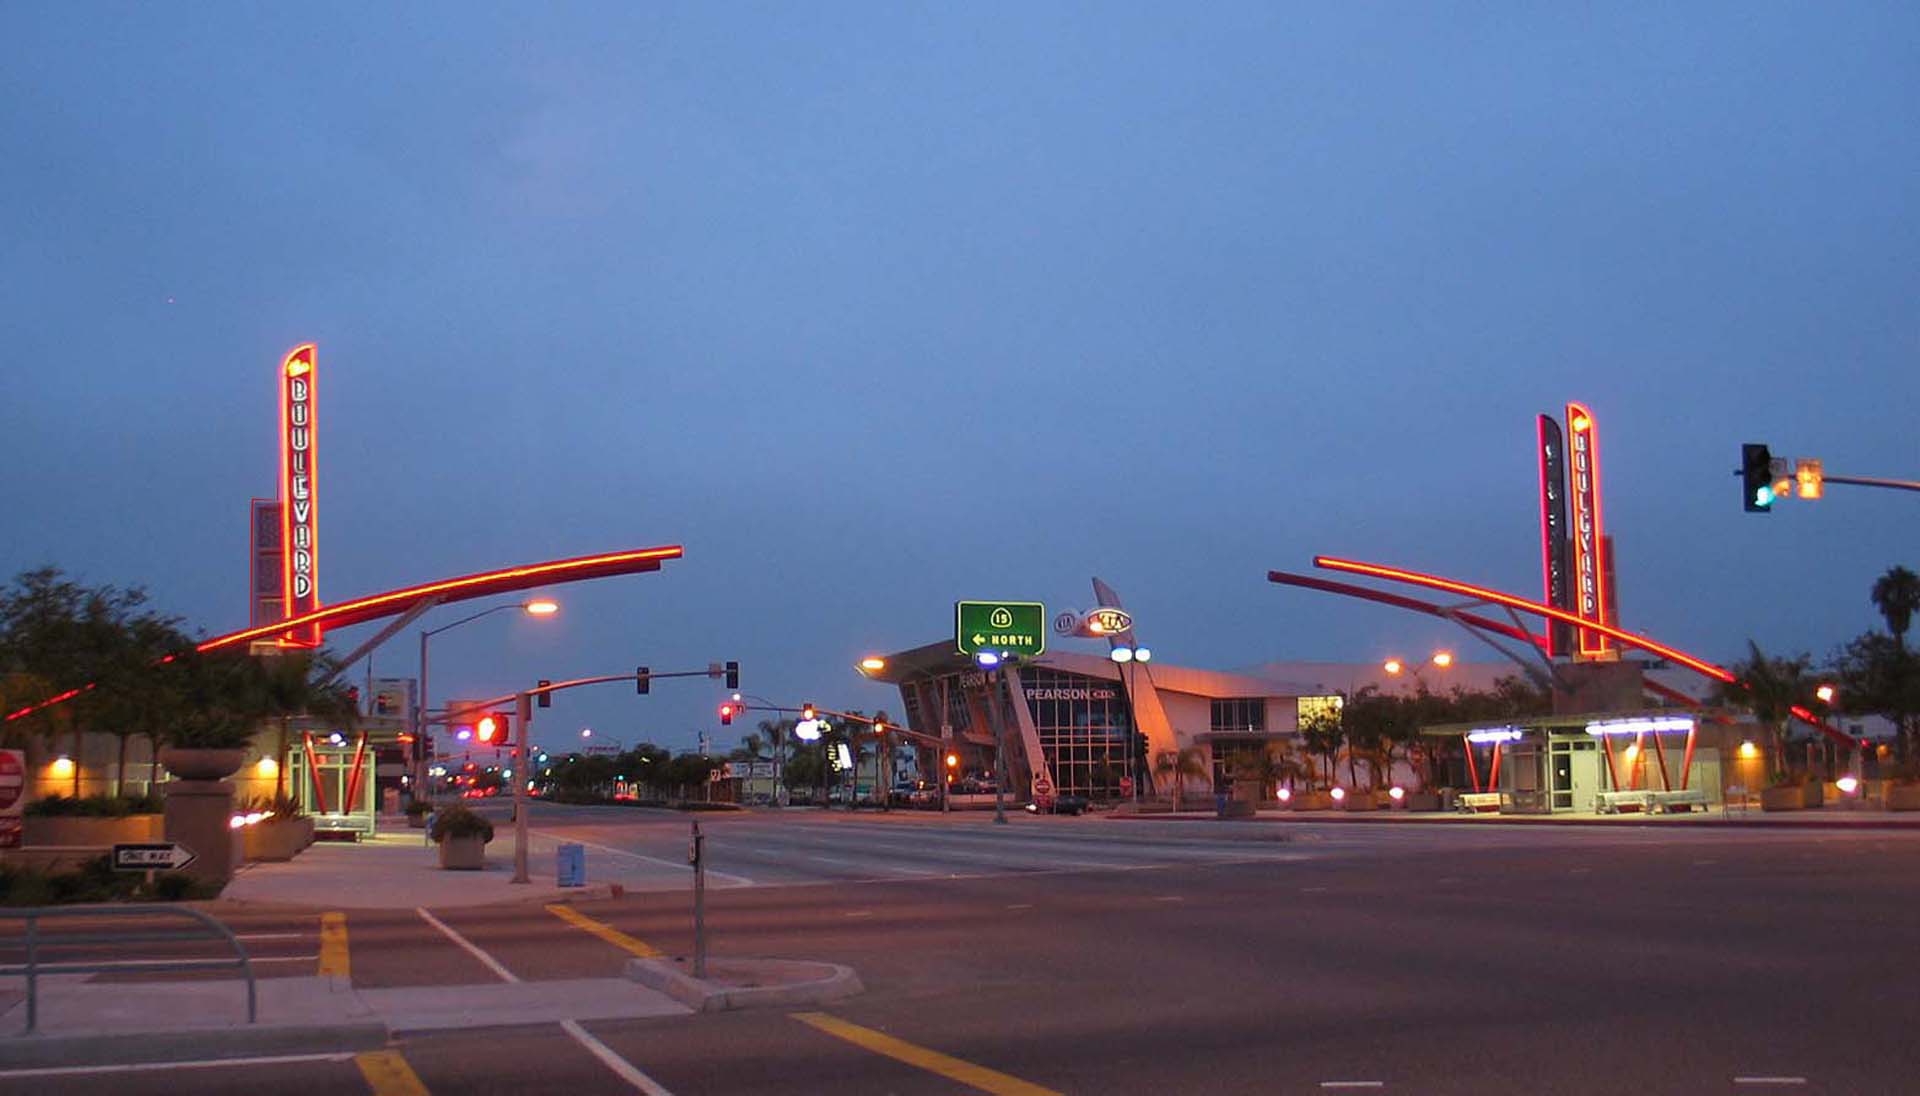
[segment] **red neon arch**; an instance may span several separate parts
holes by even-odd
[[[1500,604],[1602,633],[1625,645],[1653,653],[1716,680],[1731,684],[1739,679],[1726,669],[1645,637],[1602,622],[1586,620],[1564,610],[1488,588],[1405,569],[1316,555],[1314,565],[1327,569],[1359,574],[1452,592]],[[1833,739],[1853,745],[1853,738],[1822,720],[1804,706],[1791,707],[1792,714]]]
[[[197,650],[208,651],[281,635],[300,626],[345,627],[402,613],[423,598],[438,596],[442,603],[451,603],[546,585],[657,571],[665,561],[683,557],[683,546],[669,545],[531,564],[456,577],[399,589],[333,605],[302,616],[211,638],[198,644]],[[10,722],[64,702],[94,687],[90,683],[7,714],[1,722]]]
[[[1409,570],[1316,555],[1313,562],[1317,567],[1359,574],[1448,591],[1500,604],[1602,633],[1620,642],[1661,656],[1722,682],[1733,683],[1737,679],[1730,671],[1653,640],[1599,621],[1584,619],[1571,612],[1488,588]]]

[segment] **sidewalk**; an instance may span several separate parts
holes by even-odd
[[[1110,813],[1103,817],[1113,821],[1200,821],[1467,826],[1474,825],[1748,827],[1758,829],[1833,829],[1920,830],[1920,812],[1899,812],[1834,804],[1818,809],[1765,813],[1756,808],[1723,812],[1719,807],[1705,812],[1662,814],[1625,813],[1613,815],[1567,814],[1542,815],[1391,810],[1357,811],[1329,810],[1263,810],[1249,818],[1219,819],[1214,810],[1135,814]]]
[[[15,1003],[0,1015],[0,1067],[24,1067],[194,1060],[248,1055],[349,1053],[386,1046],[392,1031],[456,1030],[492,1024],[643,1018],[686,1015],[694,1011],[665,993],[618,974],[609,977],[357,990],[343,977],[259,978],[258,1022],[245,1023],[245,981],[228,979],[142,983],[91,983],[82,976],[50,976],[39,992],[37,1034],[25,1036],[25,1003]]]
[[[337,909],[400,908],[440,908],[540,902],[545,903],[609,897],[615,890],[607,881],[563,889],[556,884],[553,840],[536,837],[529,844],[529,884],[512,885],[513,845],[510,829],[488,845],[486,867],[480,871],[454,871],[440,869],[437,847],[424,841],[423,831],[401,828],[355,842],[317,842],[291,861],[250,863],[242,867],[220,895],[220,901],[244,905],[267,905]]]

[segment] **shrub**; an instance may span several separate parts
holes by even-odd
[[[100,795],[84,797],[73,797],[55,794],[30,801],[23,809],[25,814],[37,817],[81,817],[118,818],[136,814],[160,814],[164,807],[161,798],[154,796],[120,797]]]
[[[437,843],[451,837],[481,836],[483,843],[490,842],[494,836],[494,828],[491,821],[462,805],[454,804],[442,808],[435,813],[429,832],[430,838]]]
[[[151,888],[146,890],[145,896],[157,901],[167,901],[201,900],[215,898],[222,888],[217,882],[199,880],[184,873],[168,871],[156,874]]]
[[[431,813],[434,806],[428,801],[420,799],[416,799],[409,802],[403,812],[409,817],[421,816]]]

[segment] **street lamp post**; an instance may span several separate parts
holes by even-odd
[[[421,631],[419,643],[419,691],[414,712],[415,790],[429,786],[425,781],[428,759],[425,745],[431,721],[428,685],[429,657],[429,641],[432,636],[497,612],[518,609],[532,616],[545,616],[557,613],[559,606],[555,602],[545,599],[536,599],[528,601],[504,604],[487,608],[440,627]]]
[[[1134,709],[1137,680],[1134,676],[1136,665],[1151,662],[1152,649],[1142,646],[1129,644],[1112,646],[1109,657],[1121,667],[1122,682],[1127,694],[1128,728],[1127,752],[1130,759],[1129,769],[1134,788],[1134,797],[1137,802],[1143,781],[1140,769],[1141,759],[1134,755],[1138,736],[1136,715]],[[1181,779],[1177,772],[1174,779]]]
[[[987,707],[991,729],[995,737],[996,750],[995,809],[994,823],[998,825],[1008,824],[1004,807],[1005,792],[1010,770],[1008,764],[1004,726],[1004,714],[1001,710],[999,697],[1006,659],[993,651],[980,651],[974,658],[982,670],[987,688]]]

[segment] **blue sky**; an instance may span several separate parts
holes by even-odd
[[[487,620],[435,640],[436,683],[472,696],[547,677],[740,659],[751,691],[827,704],[898,706],[848,669],[862,653],[930,642],[948,630],[955,597],[1015,597],[1085,607],[1095,573],[1119,588],[1162,660],[1221,668],[1275,659],[1369,659],[1465,641],[1434,622],[1266,583],[1267,569],[1306,570],[1315,551],[1399,563],[1527,593],[1538,588],[1532,416],[1584,399],[1599,418],[1624,623],[1690,649],[1730,658],[1750,636],[1771,648],[1820,652],[1875,622],[1866,588],[1891,563],[1920,567],[1920,507],[1911,495],[1851,488],[1762,517],[1741,514],[1731,471],[1743,440],[1825,459],[1828,470],[1918,478],[1913,364],[1920,349],[1920,16],[1911,5],[954,5],[180,6],[12,4],[0,16],[0,571],[54,562],[93,581],[135,582],[209,633],[245,623],[245,503],[274,488],[274,363],[298,341],[321,346],[321,593],[331,599],[509,563],[678,541],[688,557],[657,575],[572,587],[554,621]],[[663,683],[645,702],[619,690],[560,702],[542,728],[691,744],[718,691]],[[412,642],[378,655],[379,673],[412,673]]]

